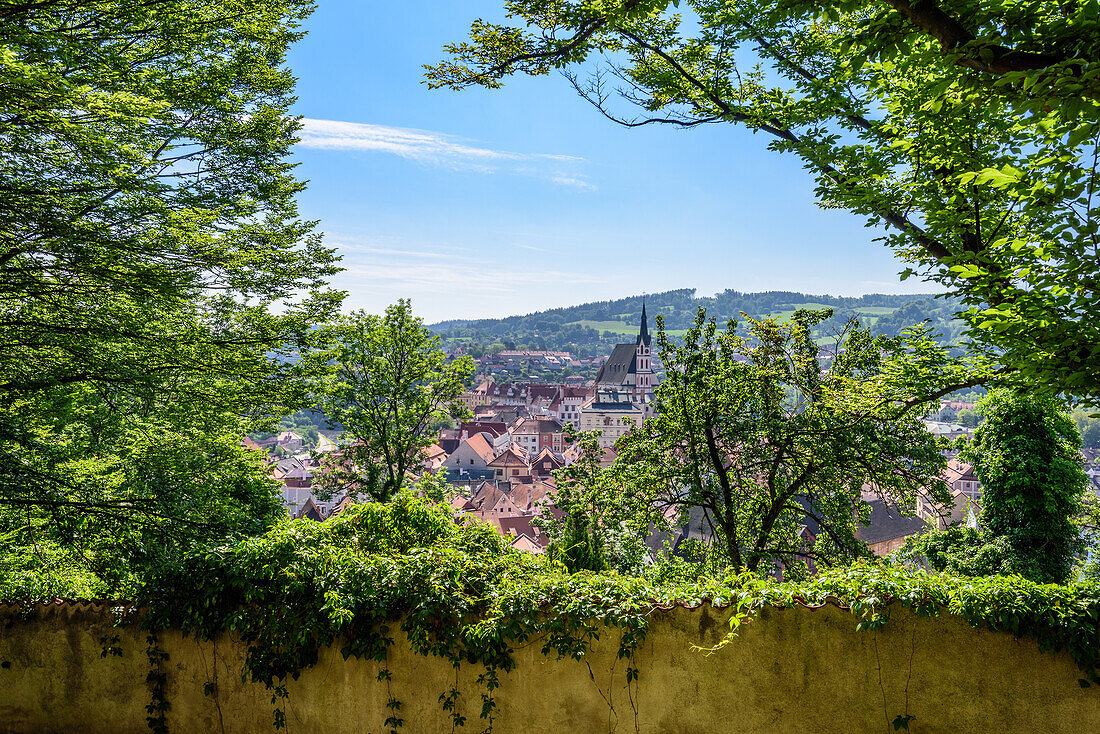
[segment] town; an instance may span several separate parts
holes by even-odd
[[[565,514],[555,503],[555,471],[577,460],[579,445],[570,441],[570,431],[598,432],[604,468],[614,463],[616,441],[651,416],[658,372],[644,304],[636,341],[618,344],[609,356],[578,361],[568,352],[509,350],[484,355],[478,359],[478,385],[460,396],[471,417],[455,427],[440,429],[434,442],[422,449],[411,478],[443,472],[454,495],[449,501],[457,523],[472,518],[489,523],[516,549],[544,554],[551,538],[540,526],[540,517],[562,518]],[[923,496],[911,507],[897,507],[870,491],[861,498],[870,506],[869,521],[856,534],[876,556],[887,556],[924,531],[960,525],[975,528],[981,511],[981,483],[972,464],[958,459],[959,449],[947,447],[942,450],[948,461],[941,478],[950,490],[950,503],[937,503]],[[245,437],[244,446],[266,453],[272,477],[283,484],[282,497],[290,518],[320,521],[335,518],[358,499],[346,493],[318,498],[313,482],[328,462],[340,456],[341,431],[319,429],[314,446],[290,429],[255,440]],[[974,428],[942,420],[975,408],[975,403],[944,399],[925,421],[928,433],[949,441],[972,438]],[[596,371],[593,380],[571,377],[561,383],[508,380],[508,370],[527,372],[532,364],[557,369],[586,366]],[[671,539],[655,533],[650,539],[655,560],[667,539],[674,553],[684,539],[707,535],[699,517],[682,525]],[[1080,454],[1091,482],[1090,489],[1100,498],[1100,450],[1082,447]],[[826,347],[818,355],[824,369],[835,355]],[[812,547],[815,538],[809,531],[803,539]],[[461,347],[450,356],[461,356]]]

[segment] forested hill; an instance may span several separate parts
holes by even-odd
[[[959,308],[956,301],[930,295],[896,295],[872,294],[859,297],[837,297],[778,291],[747,293],[728,290],[711,297],[697,297],[694,289],[680,289],[645,296],[651,331],[656,331],[655,316],[664,316],[666,330],[678,335],[691,324],[700,305],[721,322],[738,317],[741,312],[757,317],[767,315],[788,316],[799,308],[834,308],[834,317],[821,325],[818,336],[823,338],[852,317],[857,317],[876,333],[895,334],[902,329],[927,319],[945,343],[956,343],[963,325],[951,315]],[[570,351],[583,357],[605,352],[610,345],[637,334],[642,302],[641,296],[596,302],[499,319],[452,320],[430,325],[431,329],[442,336],[447,347],[464,343],[473,354],[502,349],[541,349]]]

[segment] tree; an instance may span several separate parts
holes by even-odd
[[[644,502],[645,494],[623,475],[605,470],[601,465],[604,452],[599,442],[599,432],[578,432],[567,423],[566,441],[577,446],[577,456],[573,462],[553,472],[556,487],[552,496],[554,505],[566,514],[560,521],[551,516],[543,516],[538,521],[547,531],[551,539],[548,554],[552,559],[560,560],[571,573],[580,570],[602,571],[610,568],[622,573],[639,574],[644,570],[648,552],[645,541],[653,521],[653,508]]]
[[[839,352],[828,369],[821,370],[818,346],[809,336],[812,325],[828,317],[829,312],[796,311],[789,321],[747,319],[748,332],[741,335],[734,321],[722,332],[701,310],[680,347],[671,342],[659,317],[658,348],[667,376],[657,391],[656,416],[621,440],[614,471],[627,474],[643,505],[653,507],[661,517],[678,510],[683,523],[692,511],[701,511],[705,529],[732,569],[769,573],[781,563],[788,571],[849,561],[867,554],[866,546],[856,538],[859,520],[868,518],[864,493],[871,492],[902,507],[913,507],[917,496],[925,493],[942,502],[948,490],[939,477],[946,461],[920,418],[926,405],[972,374],[970,365],[952,359],[922,331],[903,337],[873,337],[853,323],[836,338]]]
[[[1040,583],[1063,583],[1070,579],[1075,564],[1085,547],[1082,531],[1093,541],[1096,533],[1096,502],[1085,502],[1088,479],[1080,462],[1078,429],[1063,406],[1055,398],[997,388],[978,400],[978,410],[984,419],[975,432],[974,440],[963,450],[963,458],[973,462],[982,486],[981,509],[977,527],[952,527],[910,539],[897,557],[900,562],[927,565],[935,570],[967,575],[1018,574]],[[1095,574],[1095,564],[1085,569],[1086,575]]]
[[[240,436],[306,404],[298,354],[312,348],[316,326],[339,302],[339,294],[328,291],[324,280],[336,270],[334,256],[298,217],[293,197],[302,189],[287,160],[298,123],[289,113],[294,81],[283,60],[312,4],[309,0],[161,0],[139,3],[110,0],[45,0],[0,6],[0,338],[0,529],[32,543],[58,543],[73,563],[138,570],[143,560],[263,529],[280,511],[262,463],[238,445]]]
[[[557,69],[608,118],[627,126],[663,124],[685,127],[731,122],[769,135],[773,151],[796,154],[815,177],[821,206],[845,208],[888,230],[884,240],[914,266],[905,272],[942,284],[962,299],[970,338],[993,351],[1020,380],[1100,400],[1100,273],[1095,258],[1100,214],[1096,171],[1100,138],[1100,24],[1094,3],[1051,0],[1012,4],[965,0],[948,4],[902,0],[837,3],[710,0],[508,0],[503,4],[514,25],[474,21],[470,41],[446,46],[449,58],[427,69],[427,82],[435,87],[499,86],[510,73],[541,75]]]
[[[1082,446],[1086,448],[1095,449],[1100,448],[1100,421],[1093,420],[1088,423],[1085,429],[1081,434],[1081,438]]]
[[[586,570],[597,572],[607,570],[607,563],[604,556],[603,539],[598,525],[585,510],[578,508],[566,515],[560,538],[550,549],[550,557],[555,560],[560,560],[570,573]]]
[[[973,462],[982,486],[980,525],[992,539],[1004,538],[1008,549],[1006,568],[1036,581],[1061,583],[1067,580],[1081,545],[1079,529],[1073,519],[1080,513],[1088,479],[1081,464],[1079,435],[1064,406],[1053,398],[1001,389],[992,391],[977,404],[985,420],[976,430],[973,442],[964,452],[964,458]]]
[[[338,320],[330,332],[335,345],[316,354],[315,361],[329,364],[328,374],[314,385],[320,397],[319,407],[335,421],[343,425],[350,444],[328,462],[328,471],[322,475],[321,485],[331,491],[365,494],[375,501],[386,502],[405,486],[407,472],[421,464],[420,449],[433,442],[429,429],[443,414],[455,418],[465,415],[465,406],[458,400],[474,371],[474,364],[467,356],[450,361],[439,347],[439,336],[433,336],[413,314],[409,300],[401,299],[379,316],[360,311]]]
[[[333,255],[297,216],[294,197],[302,188],[285,159],[295,139],[297,120],[289,115],[294,79],[282,64],[288,44],[300,36],[297,26],[313,7],[308,0],[219,1],[179,0],[133,3],[110,0],[45,0],[0,8],[5,57],[0,77],[0,151],[0,315],[5,347],[0,389],[7,400],[21,400],[74,386],[93,386],[120,395],[210,399],[192,376],[224,376],[271,392],[280,357],[291,358],[322,311],[339,305],[335,295],[324,290],[326,277],[336,271]],[[314,295],[276,317],[266,307],[300,292]]]
[[[1095,411],[1083,408],[1077,408],[1071,412],[1071,417],[1079,431],[1081,436],[1082,447],[1090,449],[1100,448],[1100,415],[1097,415]]]
[[[956,415],[956,422],[961,425],[971,428],[977,427],[981,420],[981,414],[976,408],[974,409],[961,409]]]
[[[1083,498],[1083,510],[1078,519],[1084,545],[1083,561],[1078,570],[1080,577],[1085,580],[1100,581],[1100,498],[1094,492],[1086,492]]]

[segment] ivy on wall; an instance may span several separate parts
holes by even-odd
[[[881,565],[862,565],[829,571],[808,582],[777,583],[748,573],[680,582],[584,572],[571,575],[548,559],[512,550],[490,526],[476,522],[456,526],[448,510],[403,494],[387,505],[360,504],[328,522],[295,521],[283,524],[263,536],[194,556],[152,580],[138,604],[146,611],[142,621],[152,635],[170,627],[209,641],[229,631],[246,645],[245,675],[271,690],[275,728],[285,725],[286,683],[317,662],[321,649],[335,644],[345,657],[378,661],[379,679],[389,686],[388,651],[402,633],[417,653],[447,658],[456,668],[455,686],[439,693],[439,705],[451,715],[454,730],[466,725],[457,674],[462,665],[479,665],[480,711],[483,727],[491,731],[500,676],[514,668],[513,648],[526,643],[540,644],[543,655],[584,660],[591,643],[602,635],[620,638],[618,660],[625,660],[628,690],[646,673],[634,663],[634,653],[645,638],[648,615],[655,606],[711,604],[730,610],[729,644],[741,626],[763,608],[832,602],[850,609],[859,628],[874,630],[888,623],[887,606],[897,602],[919,615],[957,614],[977,627],[1036,639],[1044,652],[1068,651],[1081,670],[1079,685],[1100,684],[1100,584],[1041,585],[1016,577],[961,578]],[[404,724],[398,692],[390,690],[378,724],[391,733]],[[155,695],[149,724],[163,727],[164,709],[172,704]],[[162,693],[155,676],[162,661],[158,657],[149,681],[154,694]],[[150,661],[157,651],[151,636]]]

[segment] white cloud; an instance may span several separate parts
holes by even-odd
[[[302,122],[299,146],[322,150],[361,151],[389,154],[425,164],[484,173],[506,172],[523,175],[531,175],[582,190],[596,189],[576,168],[586,161],[580,157],[560,154],[520,153],[477,146],[454,136],[439,132],[362,123],[304,118]]]
[[[326,236],[326,243],[344,255],[343,271],[334,277],[333,284],[349,293],[344,305],[347,310],[363,308],[375,314],[399,298],[411,298],[417,313],[430,322],[489,314],[524,313],[570,302],[586,292],[595,292],[606,283],[606,279],[555,268],[557,258],[537,248],[517,244],[512,246],[532,251],[519,256],[499,257],[447,245],[427,246],[423,244],[380,241],[349,235]]]
[[[584,190],[594,190],[595,186],[579,178],[567,176],[552,176],[551,181],[559,185],[572,186]]]

